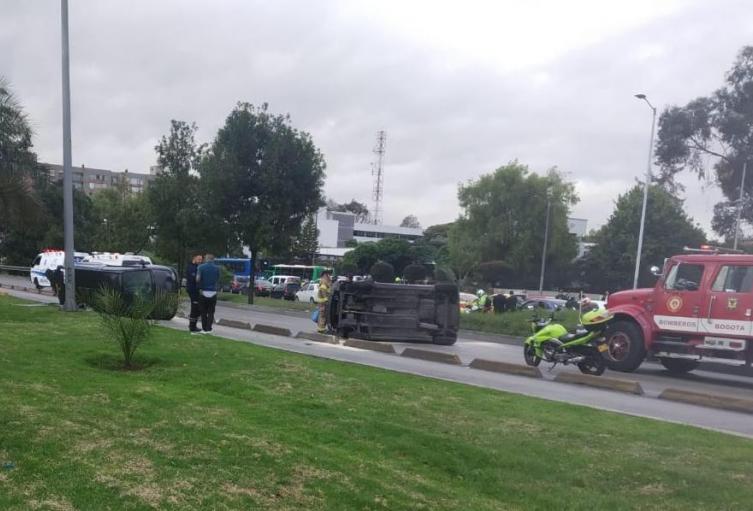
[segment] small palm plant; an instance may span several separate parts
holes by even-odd
[[[133,368],[133,359],[136,351],[150,336],[157,321],[153,318],[168,317],[173,317],[165,311],[174,311],[178,308],[178,296],[174,293],[159,292],[154,296],[146,296],[139,294],[125,296],[117,290],[109,288],[104,288],[99,291],[95,301],[95,310],[99,315],[101,323],[110,340],[114,341],[119,347],[123,356],[124,368],[129,369]]]

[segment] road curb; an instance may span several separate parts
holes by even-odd
[[[289,337],[292,335],[292,332],[287,328],[268,325],[262,324],[255,324],[252,329],[253,331],[275,335]]]
[[[343,344],[344,346],[375,351],[384,353],[395,354],[396,352],[393,345],[390,343],[384,343],[354,339],[347,339]]]
[[[249,330],[251,330],[251,323],[235,320],[222,318],[217,321],[217,325],[228,327]]]
[[[449,353],[418,349],[414,348],[405,348],[401,354],[401,356],[406,357],[442,363],[454,365],[462,365],[462,362],[456,353]]]
[[[723,395],[701,393],[671,388],[667,388],[659,395],[659,399],[681,402],[700,406],[744,413],[753,414],[753,400],[740,398],[736,398]]]
[[[469,367],[480,370],[531,377],[536,378],[542,378],[542,374],[538,367],[534,367],[530,366],[477,358],[472,361]]]
[[[333,344],[340,344],[335,337],[331,335],[327,335],[311,332],[298,332],[295,336],[295,338],[300,339],[304,339],[312,341]]]
[[[566,372],[560,372],[554,379],[555,382],[582,385],[638,395],[643,395],[644,392],[639,382],[632,380],[624,380],[606,377]]]

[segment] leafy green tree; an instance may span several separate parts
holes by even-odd
[[[97,251],[130,252],[138,253],[149,246],[151,234],[151,214],[149,205],[144,194],[131,192],[127,181],[121,180],[115,187],[103,189],[94,194],[92,199],[95,215],[101,222],[97,227],[94,234],[93,245]]]
[[[345,254],[343,262],[353,265],[362,273],[368,273],[370,269],[376,262],[381,261],[389,263],[397,274],[402,274],[403,269],[408,265],[415,262],[421,263],[432,262],[423,258],[424,254],[420,253],[415,245],[404,240],[389,238],[373,242],[360,243],[357,247]]]
[[[459,218],[449,230],[449,256],[453,267],[461,278],[465,277],[481,263],[487,261],[502,261],[515,271],[510,286],[529,287],[538,284],[538,276],[546,222],[547,202],[551,202],[548,248],[547,253],[547,275],[555,275],[569,266],[577,254],[576,240],[569,232],[567,220],[570,209],[578,200],[573,183],[567,182],[555,168],[542,176],[530,172],[527,166],[513,162],[460,187],[458,195],[462,212]]]
[[[632,285],[642,204],[642,186],[637,185],[617,199],[614,211],[604,226],[593,234],[594,245],[580,263],[582,278],[594,292],[615,291],[628,288]],[[649,188],[648,206],[645,226],[641,270],[639,277],[639,286],[651,286],[655,281],[649,269],[653,264],[660,265],[665,258],[681,252],[684,246],[698,246],[705,241],[705,234],[687,215],[683,209],[682,202],[660,186],[654,185]]]
[[[426,267],[420,264],[410,264],[404,268],[403,272],[403,276],[405,280],[409,283],[417,283],[424,280],[427,274]]]
[[[146,198],[151,210],[155,239],[155,250],[158,255],[176,265],[181,276],[192,251],[208,251],[225,252],[224,232],[220,220],[211,218],[199,196],[199,180],[197,171],[204,146],[197,144],[195,137],[197,128],[195,124],[172,120],[169,134],[162,137],[155,147],[160,172],[146,189]]]
[[[392,283],[394,280],[394,268],[390,263],[382,261],[378,261],[370,267],[369,272],[375,282],[388,283]]]
[[[676,174],[688,169],[702,177],[712,174],[720,186],[726,200],[716,206],[712,227],[717,233],[729,237],[734,234],[735,214],[729,214],[734,210],[739,194],[743,163],[748,160],[748,175],[744,187],[748,198],[753,190],[753,95],[753,46],[746,46],[740,51],[735,62],[726,75],[723,86],[707,96],[697,98],[682,106],[670,106],[660,115],[656,157],[662,173],[657,181],[672,192],[681,187],[675,181]],[[753,222],[753,210],[749,199],[743,209],[743,220],[749,224]],[[707,168],[707,162],[712,162],[711,169]]]
[[[402,221],[399,227],[419,228],[421,227],[418,219],[416,216],[411,214],[411,215],[406,216]]]
[[[4,246],[4,241],[11,230],[22,231],[41,221],[42,215],[40,199],[34,190],[41,177],[36,155],[32,150],[32,131],[26,116],[4,80],[0,78],[0,247]],[[0,256],[8,257],[4,247]]]
[[[325,164],[323,156],[308,134],[292,127],[288,116],[270,114],[266,103],[259,108],[247,103],[239,103],[226,119],[200,166],[202,198],[210,215],[217,218],[217,227],[226,231],[229,244],[242,243],[250,248],[255,257],[260,252],[275,254],[289,253],[293,239],[306,218],[314,214],[323,202],[321,190],[325,173]]]
[[[369,221],[370,217],[370,213],[368,207],[364,204],[353,199],[348,203],[337,203],[336,201],[329,199],[326,204],[329,210],[339,212],[348,212],[354,214],[356,222],[365,223]]]
[[[302,224],[299,232],[293,241],[292,253],[295,257],[308,263],[312,263],[316,252],[318,248],[318,240],[319,232],[315,220],[312,215]]]

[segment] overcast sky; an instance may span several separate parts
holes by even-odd
[[[154,146],[174,118],[198,123],[200,141],[210,141],[236,102],[269,103],[273,113],[289,113],[295,126],[310,132],[327,159],[326,195],[341,202],[355,198],[372,206],[370,165],[377,130],[386,130],[384,223],[398,223],[406,214],[416,214],[424,226],[453,220],[458,214],[457,185],[515,159],[542,173],[555,164],[575,181],[581,200],[572,213],[597,228],[611,214],[615,198],[645,172],[650,130],[650,109],[632,95],[643,92],[659,107],[684,103],[719,87],[739,48],[753,42],[753,4],[744,0],[690,1],[659,0],[603,1],[342,1],[134,1],[70,0],[73,165],[145,172],[155,163]],[[41,161],[58,163],[62,161],[59,0],[3,0],[0,20],[0,68],[26,110],[35,131],[35,147]],[[713,206],[720,196],[713,184],[687,177],[686,209],[707,231]]]

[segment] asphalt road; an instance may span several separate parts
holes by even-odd
[[[748,398],[753,397],[753,379],[698,371],[681,378],[671,376],[657,364],[647,363],[637,372],[629,375],[606,371],[605,376],[638,381],[646,392],[641,396],[551,381],[560,371],[579,372],[574,367],[558,367],[549,372],[543,366],[544,379],[536,379],[471,369],[466,366],[476,357],[522,364],[522,354],[519,346],[462,338],[453,346],[418,345],[424,349],[458,354],[463,363],[461,367],[330,344],[313,342],[226,327],[216,326],[216,334],[231,339],[284,350],[468,384],[557,401],[572,403],[621,413],[698,426],[753,438],[753,417],[749,414],[713,409],[687,404],[655,399],[662,390],[670,388]],[[314,331],[314,324],[300,315],[241,309],[220,304],[217,309],[217,318],[233,319],[288,328],[294,333]],[[14,291],[5,291],[20,297],[45,302],[55,302],[52,296]],[[187,329],[186,319],[176,318],[163,324],[171,328]],[[417,348],[417,344],[393,343],[398,354],[408,346]]]

